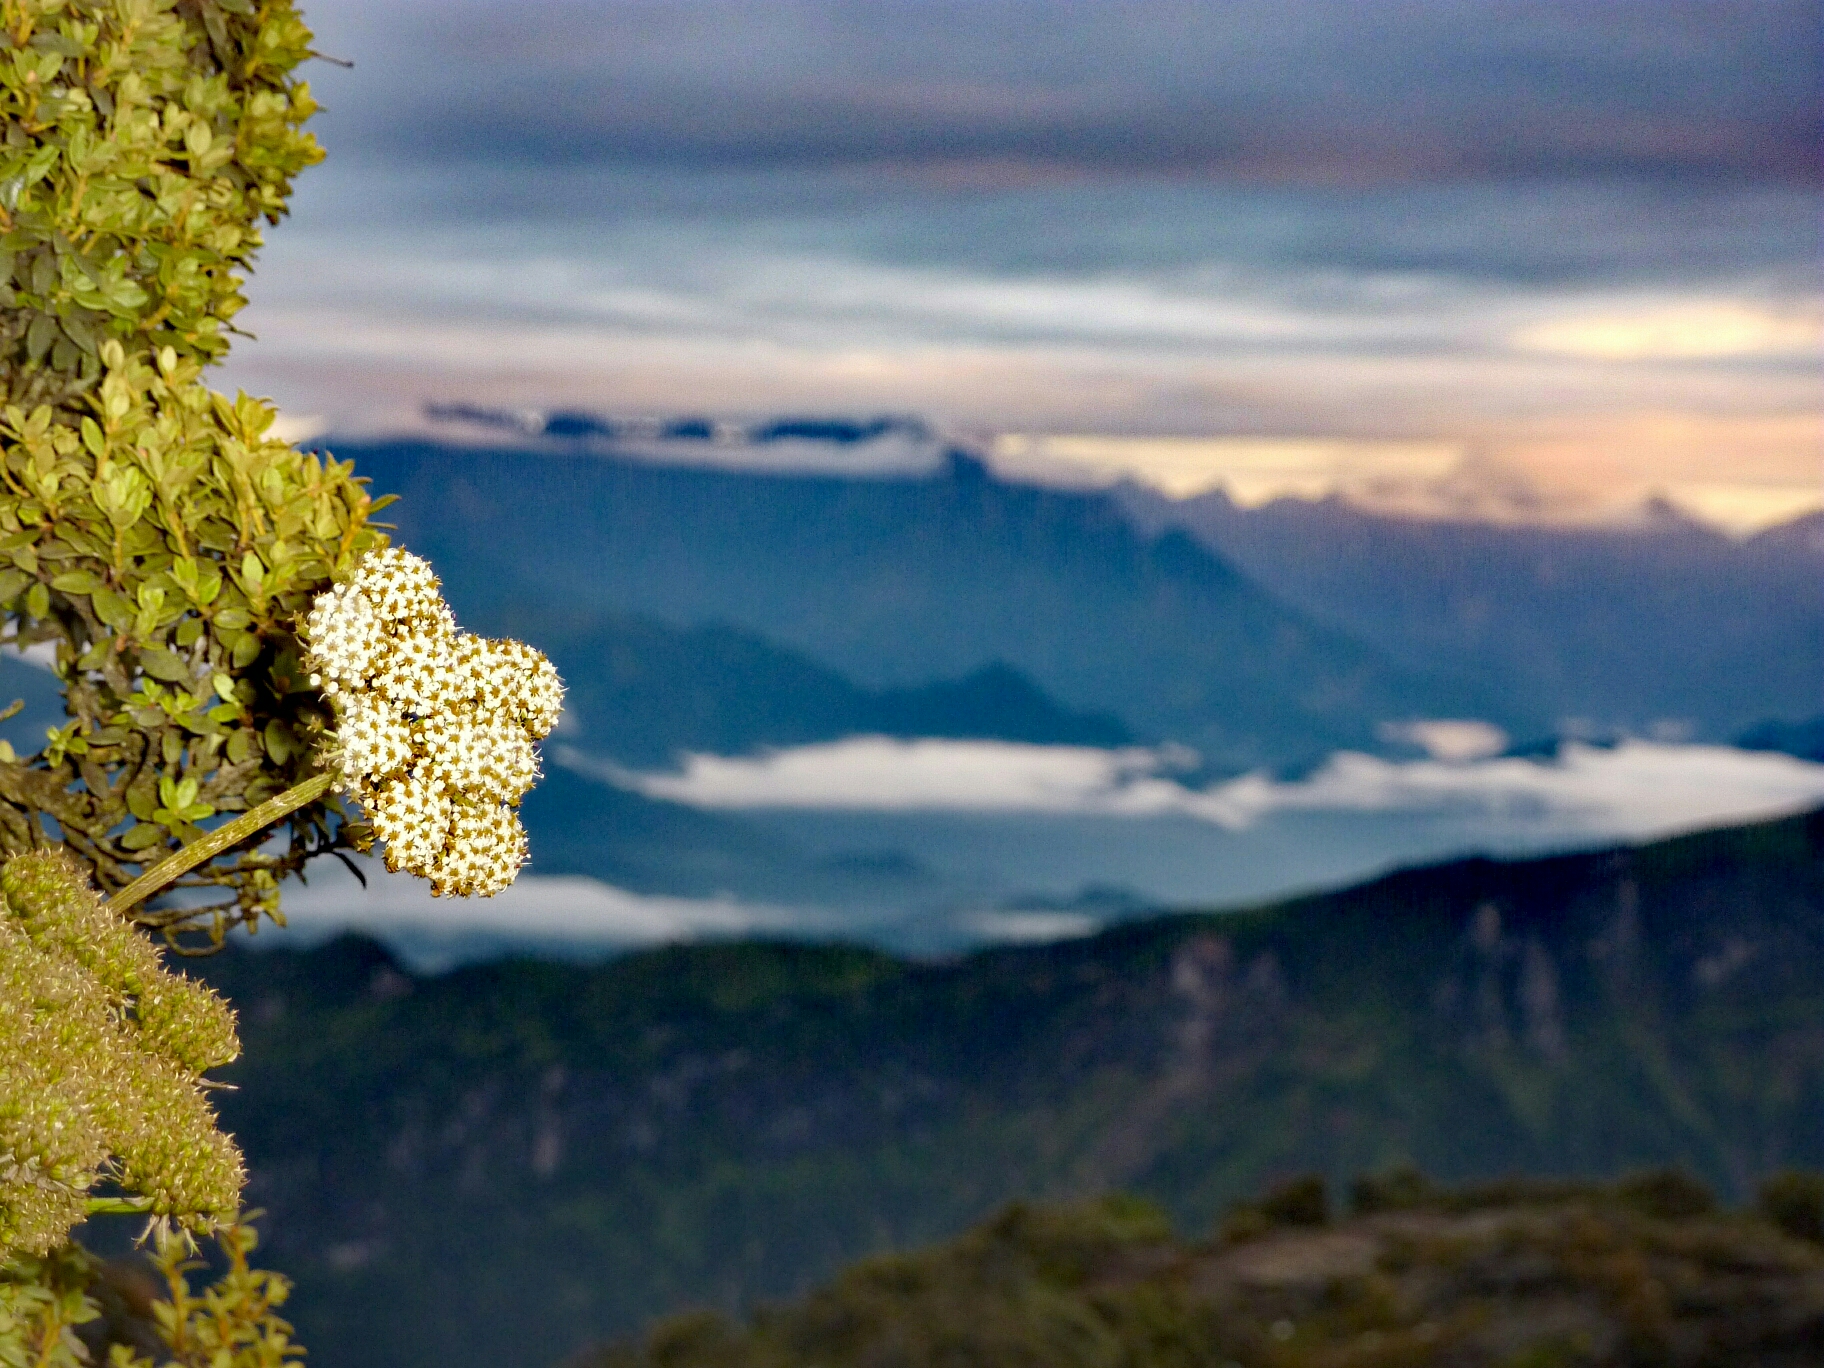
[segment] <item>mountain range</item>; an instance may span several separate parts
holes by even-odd
[[[1124,925],[1089,939],[922,962],[839,945],[745,943],[664,948],[587,966],[504,960],[431,977],[408,972],[375,943],[350,936],[310,949],[231,950],[199,967],[238,1007],[247,1051],[220,1106],[251,1164],[250,1202],[271,1212],[267,1257],[299,1278],[292,1312],[316,1360],[350,1368],[538,1364],[694,1304],[733,1310],[801,1290],[857,1256],[947,1237],[1012,1198],[1071,1199],[1122,1188],[1160,1203],[1180,1230],[1195,1233],[1273,1177],[1314,1170],[1337,1182],[1406,1162],[1450,1181],[1505,1173],[1605,1175],[1646,1165],[1681,1165],[1737,1200],[1774,1168],[1824,1163],[1824,813],[1637,847],[1517,862],[1478,859],[1401,872],[1352,889],[1239,913],[1177,916]]]
[[[1595,735],[1657,732],[1671,739],[1727,740],[1768,719],[1807,719],[1824,712],[1824,514],[1813,514],[1747,538],[1735,539],[1659,504],[1635,527],[1555,527],[1394,519],[1365,512],[1341,500],[1279,500],[1257,508],[1239,508],[1220,491],[1174,502],[1130,483],[1115,493],[1139,525],[1155,532],[1182,529],[1296,609],[1416,670],[1446,662],[1494,704],[1498,719],[1542,718]]]
[[[920,954],[1066,922],[1002,917],[1010,903],[1056,909],[1087,889],[1134,909],[1333,885],[1399,861],[1479,848],[1527,849],[1492,829],[1427,825],[1427,814],[1269,819],[1240,833],[1185,815],[1149,818],[869,807],[903,780],[886,754],[851,809],[699,809],[653,779],[691,754],[747,756],[870,735],[1106,748],[1189,743],[1201,760],[1170,765],[1185,794],[1253,768],[1296,782],[1339,748],[1415,758],[1406,719],[1471,716],[1499,725],[1543,768],[1559,762],[1555,737],[1652,732],[1815,756],[1824,701],[1824,555],[1815,518],[1738,543],[1670,515],[1631,531],[1399,522],[1335,503],[1236,508],[1219,495],[1173,503],[1132,488],[1075,492],[1010,482],[927,435],[920,468],[881,470],[868,425],[770,424],[755,451],[820,444],[828,472],[710,468],[629,455],[567,420],[515,445],[336,444],[394,504],[401,541],[433,557],[465,626],[531,639],[551,653],[569,684],[568,713],[546,756],[549,776],[525,803],[536,874],[584,876],[641,893],[754,903]],[[35,749],[63,711],[50,673],[19,659],[0,659],[0,701],[25,700],[0,736],[21,751]]]
[[[559,629],[580,679],[629,649],[655,659],[663,629],[684,633],[673,664],[703,685],[753,663],[779,687],[755,686],[737,707],[757,716],[681,719],[682,696],[667,703],[677,740],[649,730],[643,753],[698,744],[786,744],[847,718],[890,731],[909,722],[832,698],[827,674],[802,695],[815,720],[765,712],[796,709],[790,669],[832,671],[862,690],[919,689],[992,669],[1014,670],[1066,713],[1102,715],[1141,740],[1194,746],[1216,772],[1307,762],[1339,747],[1376,750],[1391,719],[1481,717],[1523,740],[1565,731],[1727,741],[1751,726],[1824,714],[1824,518],[1815,517],[1739,542],[1669,513],[1636,529],[1582,529],[1423,522],[1369,515],[1336,500],[1239,509],[1218,493],[1176,503],[1134,487],[1079,492],[1001,480],[967,452],[953,451],[932,473],[843,476],[663,464],[561,442],[509,447],[394,442],[334,445],[381,491],[403,496],[390,511],[405,543],[432,557],[461,616],[491,630]],[[579,717],[612,747],[612,705],[589,723],[578,692]]]
[[[1374,745],[1376,720],[1396,715],[1481,715],[1477,698],[1442,673],[1409,671],[1374,649],[1287,606],[1185,533],[1145,534],[1111,497],[1002,482],[960,451],[928,477],[850,478],[670,466],[591,453],[393,443],[366,446],[338,443],[335,452],[401,501],[390,510],[404,542],[436,563],[460,618],[496,631],[549,616],[547,608],[641,614],[680,628],[722,623],[807,655],[868,689],[913,688],[1003,664],[1021,672],[1067,711],[1113,714],[1138,737],[1182,742],[1228,770],[1316,756],[1341,745]]]
[[[1001,480],[968,453],[932,447],[930,471],[841,475],[666,464],[554,436],[503,447],[410,442],[333,444],[381,492],[402,496],[388,512],[405,544],[431,556],[466,624],[538,640],[557,658],[571,685],[572,747],[630,766],[664,765],[683,751],[735,753],[870,732],[1091,745],[1179,742],[1200,751],[1211,774],[1308,763],[1340,747],[1387,751],[1389,722],[1430,717],[1480,717],[1524,742],[1565,734],[1729,741],[1757,728],[1764,737],[1824,715],[1824,514],[1737,541],[1664,509],[1635,528],[1529,527],[1405,520],[1366,513],[1338,499],[1236,507],[1221,491],[1177,501],[1131,484],[1104,491],[1063,490]],[[16,745],[34,744],[61,714],[50,679],[21,662],[0,659],[0,685],[28,706],[3,732]],[[838,424],[831,459],[867,442]]]
[[[866,688],[803,654],[722,622],[677,628],[648,617],[607,611],[556,618],[515,611],[512,630],[538,641],[567,679],[565,737],[576,736],[593,753],[633,767],[669,765],[681,752],[732,754],[839,739],[851,735],[996,739],[1036,744],[1121,746],[1135,738],[1112,713],[1077,713],[1062,707],[1021,672],[995,660],[961,678],[908,687]]]

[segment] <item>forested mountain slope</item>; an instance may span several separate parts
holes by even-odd
[[[1338,1179],[1408,1161],[1445,1180],[1507,1172],[1598,1174],[1678,1162],[1737,1198],[1774,1167],[1824,1161],[1824,814],[1642,847],[1524,862],[1461,861],[1255,912],[1163,918],[1076,942],[922,964],[834,946],[740,944],[671,948],[586,967],[508,961],[417,979],[366,940],[225,956],[204,966],[240,1009],[248,1053],[221,1105],[252,1163],[251,1202],[273,1213],[271,1259],[299,1275],[295,1317],[317,1357],[346,1366],[539,1364],[675,1308],[791,1295],[859,1255],[949,1236],[1011,1198],[1073,1198],[1119,1188],[1157,1199],[1189,1233],[1273,1176],[1313,1169]]]

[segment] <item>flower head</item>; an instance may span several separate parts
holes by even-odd
[[[459,632],[427,561],[393,547],[365,555],[351,579],[319,595],[302,631],[313,677],[336,711],[336,736],[330,754],[346,791],[363,803],[385,848],[386,865],[430,879],[433,894],[490,895],[510,885],[526,858],[526,841],[515,807],[540,774],[535,744],[553,729],[562,710],[563,686],[547,657],[528,645]]]

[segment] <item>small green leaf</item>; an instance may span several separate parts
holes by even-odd
[[[296,745],[295,740],[287,727],[275,718],[267,724],[263,737],[265,748],[269,756],[278,764],[283,764],[295,753]]]
[[[40,312],[27,327],[27,346],[28,356],[34,364],[41,364],[59,337],[60,330],[54,317]]]
[[[91,597],[91,605],[98,618],[108,626],[118,631],[124,631],[133,621],[136,615],[134,607],[124,595],[109,589],[103,588],[95,591]]]
[[[171,682],[189,682],[190,668],[184,660],[171,651],[156,647],[145,647],[140,650],[139,658],[142,669],[154,678]]]
[[[166,839],[166,832],[159,826],[151,823],[152,813],[148,812],[139,824],[127,831],[120,839],[120,845],[126,849],[135,851],[142,850],[162,842]]]

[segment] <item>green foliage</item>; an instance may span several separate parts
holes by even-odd
[[[163,1351],[157,1361],[185,1368],[285,1368],[298,1363],[305,1351],[291,1341],[291,1326],[276,1313],[289,1296],[290,1283],[280,1275],[249,1267],[248,1257],[257,1245],[257,1234],[251,1225],[236,1224],[220,1232],[217,1242],[227,1264],[221,1276],[199,1294],[190,1286],[189,1275],[205,1265],[190,1256],[191,1248],[182,1238],[162,1231],[156,1242],[154,1264],[165,1285],[166,1297],[151,1307],[156,1334]],[[110,1368],[153,1368],[154,1360],[118,1346],[109,1357]]]
[[[1424,1205],[1318,1227],[1304,1217],[1241,1245],[1174,1240],[1159,1217],[1114,1199],[1079,1207],[1012,1207],[952,1242],[913,1253],[863,1261],[800,1300],[759,1309],[742,1322],[703,1312],[668,1318],[634,1341],[579,1355],[570,1368],[945,1368],[965,1364],[1041,1368],[1629,1368],[1772,1367],[1811,1361],[1824,1293],[1824,1255],[1751,1216],[1689,1211],[1648,1216],[1637,1208],[1640,1188],[1664,1186],[1661,1175],[1590,1185],[1552,1199],[1486,1204],[1487,1195],[1435,1190]],[[1271,1194],[1250,1204],[1258,1212],[1274,1204]]]
[[[1263,1216],[1275,1226],[1321,1227],[1329,1221],[1329,1205],[1326,1182],[1322,1174],[1308,1174],[1289,1180],[1270,1191],[1260,1202],[1259,1208]]]
[[[315,105],[292,71],[309,52],[310,34],[285,0],[6,0],[0,52],[0,106],[9,116],[0,172],[0,355],[0,641],[53,645],[70,719],[35,757],[0,756],[0,848],[18,852],[44,843],[54,828],[107,892],[125,886],[137,869],[199,837],[200,823],[287,790],[314,768],[311,739],[329,714],[299,665],[295,621],[317,593],[384,538],[367,523],[374,505],[347,465],[302,454],[269,436],[274,411],[258,399],[215,395],[202,383],[203,367],[224,355],[243,273],[261,242],[258,221],[281,216],[293,176],[322,154],[300,127]],[[279,881],[312,854],[362,838],[316,802],[292,816],[290,848],[276,855],[246,849],[190,873],[184,884],[227,889],[231,897],[207,909],[137,913],[140,922],[172,931],[202,925],[218,943],[227,920],[277,915]]]
[[[1158,1209],[1121,1197],[1074,1208],[1011,1207],[949,1247],[864,1261],[795,1307],[761,1311],[745,1330],[715,1316],[688,1315],[655,1328],[643,1351],[610,1352],[596,1361],[604,1368],[686,1368],[713,1363],[733,1368],[791,1368],[795,1365],[891,1363],[897,1365],[992,1364],[999,1368],[1108,1368],[1131,1362],[1132,1338],[1146,1337],[1147,1307],[1118,1305],[1092,1295],[1091,1280],[1125,1255],[1166,1247],[1170,1229]]]
[[[77,1247],[67,1245],[41,1257],[22,1256],[0,1263],[0,1368],[85,1368],[90,1359],[76,1330],[97,1317],[97,1308],[87,1293],[94,1276],[93,1259]]]
[[[1769,1177],[1759,1188],[1759,1207],[1763,1214],[1788,1234],[1824,1246],[1824,1174],[1791,1170],[1786,1170]]]
[[[125,1313],[103,1318],[99,1299],[108,1295],[110,1276],[121,1272],[71,1244],[43,1257],[19,1257],[0,1265],[0,1368],[84,1368],[105,1362],[111,1368],[284,1368],[297,1366],[304,1351],[291,1341],[291,1326],[276,1313],[289,1296],[290,1282],[276,1274],[251,1268],[247,1262],[258,1241],[252,1226],[239,1223],[220,1229],[215,1240],[224,1266],[221,1275],[200,1294],[190,1286],[190,1274],[203,1267],[190,1240],[167,1229],[157,1234],[150,1266],[164,1297],[146,1304],[118,1308]]]
[[[1703,1215],[1716,1209],[1716,1198],[1708,1187],[1679,1168],[1661,1168],[1629,1176],[1618,1185],[1617,1193],[1619,1200],[1646,1215],[1672,1219]]]
[[[1435,1193],[1432,1184],[1414,1167],[1402,1164],[1382,1173],[1359,1176],[1350,1186],[1351,1206],[1356,1215],[1371,1215],[1383,1212],[1413,1209],[1425,1203]]]
[[[1288,1180],[1272,1188],[1259,1200],[1233,1204],[1218,1226],[1218,1237],[1228,1243],[1239,1243],[1258,1238],[1277,1228],[1321,1227],[1329,1221],[1328,1185],[1322,1174],[1307,1174]]]
[[[200,1086],[201,1072],[231,1061],[240,1052],[231,1011],[211,990],[165,971],[151,943],[103,907],[80,869],[61,851],[15,856],[0,874],[6,904],[0,918],[0,1074],[0,1254],[45,1255],[58,1246],[88,1213],[90,1189],[104,1181],[118,1188],[132,1209],[190,1224],[209,1224],[233,1215],[238,1207],[243,1174],[239,1151],[221,1131]]]
[[[170,347],[178,361],[214,361],[227,353],[227,324],[243,305],[240,275],[262,243],[257,222],[281,217],[294,175],[323,156],[301,126],[316,108],[307,86],[290,75],[310,51],[311,34],[286,0],[4,0],[0,102],[7,129],[0,160],[0,305],[7,310],[0,340],[7,403],[65,409],[94,386],[105,367],[101,343],[117,338],[133,356],[150,356]]]
[[[65,1237],[93,1209],[144,1211],[153,1219],[169,1300],[156,1307],[164,1361],[210,1368],[272,1368],[298,1356],[276,1312],[288,1284],[246,1266],[254,1235],[235,1220],[243,1177],[239,1149],[217,1128],[201,1074],[239,1053],[233,1015],[211,991],[165,971],[153,946],[99,898],[204,834],[201,824],[293,789],[316,769],[312,742],[330,714],[300,665],[295,623],[319,591],[385,538],[367,522],[374,505],[348,466],[299,453],[269,434],[275,413],[262,400],[211,393],[203,370],[225,355],[262,222],[281,218],[294,175],[323,155],[301,126],[316,106],[295,72],[312,39],[290,0],[0,0],[0,643],[51,650],[69,718],[33,757],[0,750],[0,888],[0,1259],[0,1368],[86,1363],[77,1332],[96,1318],[95,1264]],[[286,850],[259,852],[259,832],[182,881],[226,892],[212,904],[132,913],[168,937],[200,928],[218,945],[228,923],[278,915],[278,883],[313,854],[367,839],[321,801],[294,811]],[[228,1273],[201,1295],[188,1289],[190,1238],[172,1223],[220,1230]],[[116,1345],[115,1368],[151,1362]]]

